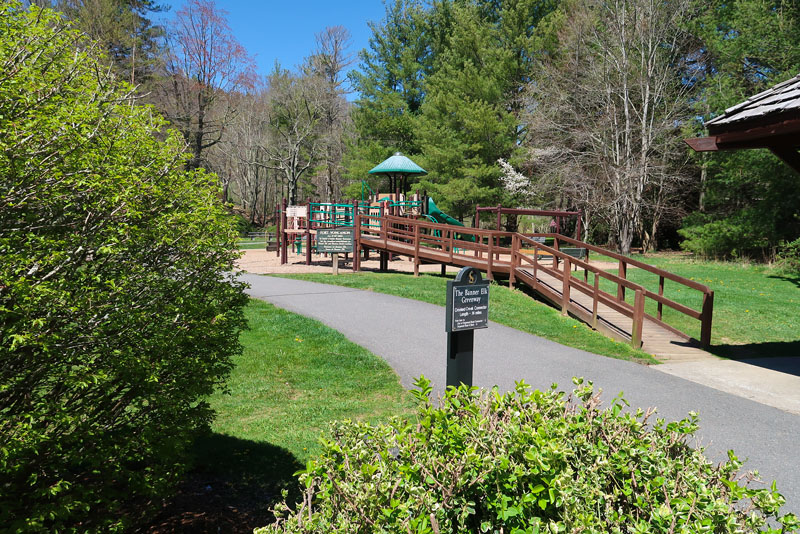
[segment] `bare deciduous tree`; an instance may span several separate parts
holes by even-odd
[[[321,123],[322,132],[322,157],[324,165],[324,187],[326,201],[331,202],[335,197],[341,177],[341,161],[344,148],[344,126],[348,118],[348,106],[345,96],[348,91],[347,82],[344,72],[354,61],[352,56],[348,51],[350,44],[350,32],[341,25],[327,28],[316,35],[317,50],[308,60],[307,69],[311,75],[320,77],[323,84],[323,115]]]
[[[318,77],[296,75],[276,67],[275,72],[269,76],[267,119],[266,128],[268,135],[262,147],[267,155],[268,166],[282,173],[286,181],[289,199],[292,204],[297,203],[297,194],[298,182],[303,175],[311,170],[317,162],[322,144],[318,126],[324,115],[324,91]]]
[[[216,7],[212,0],[189,0],[176,14],[168,33],[165,62],[166,75],[160,88],[161,105],[167,115],[184,136],[193,153],[188,168],[195,168],[202,165],[204,151],[218,143],[222,138],[226,127],[232,119],[235,109],[229,97],[237,93],[251,89],[255,79],[255,67],[252,59],[233,36],[225,18],[226,13]]]
[[[651,230],[654,234],[662,217],[667,214],[672,193],[680,189],[674,185],[683,179],[677,155],[680,151],[679,120],[684,117],[687,104],[687,86],[681,83],[680,70],[685,54],[681,24],[687,12],[688,1],[659,2],[655,0],[579,0],[568,12],[560,35],[562,56],[546,65],[542,74],[531,87],[530,99],[532,141],[535,147],[559,147],[560,167],[571,169],[573,176],[564,176],[564,190],[586,205],[584,210],[605,218],[611,228],[612,238],[621,252],[628,254],[635,236],[646,242],[643,223],[645,214],[651,216]]]

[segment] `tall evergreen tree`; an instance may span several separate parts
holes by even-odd
[[[760,256],[768,259],[781,241],[796,239],[800,234],[800,192],[795,173],[765,149],[739,152],[725,152],[697,156],[702,187],[698,212],[686,220],[683,233],[687,240],[684,246],[693,251],[719,257],[744,256]],[[789,0],[696,1],[697,17],[690,28],[699,41],[695,79],[700,92],[696,100],[696,113],[708,120],[727,108],[779,82],[796,75],[800,69],[800,3]],[[705,130],[700,122],[695,125],[696,134]]]
[[[345,174],[352,180],[366,179],[368,170],[394,152],[399,151],[412,155],[420,152],[416,134],[416,120],[425,97],[424,80],[431,70],[431,49],[428,16],[420,0],[395,0],[387,5],[385,18],[380,24],[370,23],[373,34],[369,42],[369,48],[360,53],[360,72],[351,73],[353,88],[361,94],[352,111],[353,129],[345,162]]]
[[[430,172],[428,186],[441,196],[441,205],[459,218],[471,212],[475,204],[502,201],[499,159],[510,159],[525,134],[519,119],[520,90],[530,78],[533,59],[537,53],[536,26],[552,10],[554,2],[544,0],[519,0],[504,3],[483,1],[465,2],[442,1],[434,5],[432,16],[434,20],[449,19],[448,23],[440,25],[449,30],[436,41],[434,72],[427,78],[425,102],[422,106],[419,136],[424,165]]]
[[[165,8],[154,0],[54,0],[43,2],[64,13],[73,25],[103,47],[113,62],[114,69],[121,78],[133,84],[146,83],[152,75],[158,63],[160,50],[159,41],[163,35],[163,27],[153,24],[149,17],[151,13],[162,12]]]

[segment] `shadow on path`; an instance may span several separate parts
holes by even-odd
[[[708,351],[722,357],[794,375],[800,376],[800,340],[795,341],[782,341],[755,343],[736,345],[714,345]]]
[[[174,498],[166,504],[149,526],[137,531],[150,534],[185,533],[211,534],[224,533],[252,533],[254,528],[264,526],[273,520],[270,510],[281,498],[281,490],[288,489],[290,501],[298,500],[299,490],[293,473],[305,467],[288,450],[267,443],[250,441],[214,433],[197,439],[193,452],[195,468],[186,475]]]

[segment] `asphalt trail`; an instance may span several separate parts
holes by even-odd
[[[491,322],[489,329],[475,331],[474,362],[474,385],[485,387],[498,386],[503,390],[511,390],[520,379],[540,390],[555,382],[566,392],[572,389],[571,377],[582,376],[603,390],[606,403],[621,391],[632,407],[657,407],[659,417],[669,420],[681,419],[691,411],[699,412],[701,429],[697,432],[698,445],[705,447],[707,456],[716,462],[727,459],[727,450],[733,449],[740,459],[746,459],[745,468],[758,471],[766,482],[777,480],[779,490],[788,500],[783,510],[800,514],[800,416],[789,413],[651,369],[646,366],[600,356],[568,347]],[[446,337],[444,329],[445,313],[443,307],[378,293],[275,277],[244,274],[240,277],[250,284],[249,295],[293,312],[319,320],[387,361],[397,373],[405,388],[412,388],[415,377],[424,374],[440,391],[445,381]]]

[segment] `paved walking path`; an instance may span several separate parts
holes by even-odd
[[[491,322],[490,328],[475,332],[474,385],[488,387],[497,385],[504,390],[513,389],[515,381],[523,379],[537,389],[547,388],[554,382],[567,391],[571,390],[573,376],[582,376],[603,390],[607,402],[621,390],[632,407],[657,407],[659,416],[668,420],[680,419],[692,411],[699,412],[701,429],[696,436],[712,461],[724,460],[728,449],[733,449],[741,459],[748,459],[745,468],[759,471],[766,482],[777,479],[779,489],[788,500],[784,510],[800,514],[800,416],[704,386],[645,366],[600,356],[565,346]],[[424,374],[439,388],[444,384],[446,343],[443,308],[413,300],[348,288],[265,276],[243,274],[241,278],[251,284],[250,295],[291,311],[319,320],[387,361],[398,374],[403,385],[410,389],[415,377]]]

